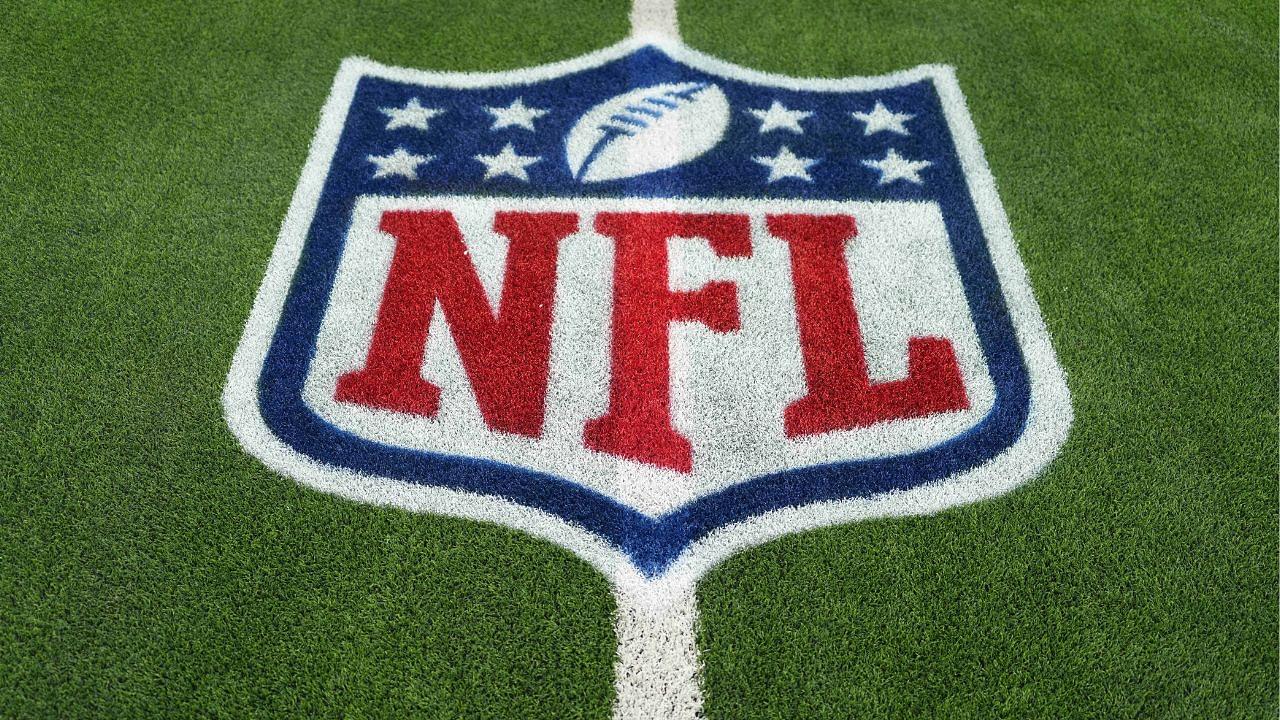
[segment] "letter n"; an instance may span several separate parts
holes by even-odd
[[[396,238],[396,248],[364,369],[343,374],[337,382],[336,400],[430,417],[438,412],[440,388],[421,377],[422,365],[435,305],[440,305],[484,419],[491,429],[533,437],[541,435],[549,373],[550,337],[559,242],[577,229],[577,215],[560,213],[497,212],[493,228],[510,239],[499,310],[492,310],[453,215],[446,211],[395,211],[384,214],[379,228]]]

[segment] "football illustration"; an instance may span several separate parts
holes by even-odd
[[[582,182],[596,182],[628,178],[674,167],[696,159],[717,145],[724,136],[730,116],[729,102],[718,86],[703,82],[662,84],[629,91],[598,104],[582,116],[566,138],[566,155],[572,175]]]

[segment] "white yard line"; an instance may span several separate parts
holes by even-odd
[[[633,0],[630,18],[633,37],[645,37],[660,36],[674,40],[680,39],[677,17],[676,0]]]
[[[615,689],[614,720],[694,720],[701,717],[702,701],[701,668],[696,640],[697,604],[695,588],[689,587],[673,592],[643,588],[629,589],[615,586],[615,631],[618,643],[615,664]]]

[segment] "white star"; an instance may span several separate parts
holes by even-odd
[[[518,127],[534,131],[533,121],[547,114],[547,109],[525,107],[522,98],[518,97],[508,107],[488,107],[484,108],[494,117],[494,123],[491,130],[497,130],[509,127]]]
[[[409,152],[402,147],[398,147],[394,152],[383,156],[369,155],[367,159],[377,166],[373,178],[375,179],[393,176],[401,176],[413,180],[417,180],[417,167],[433,160],[436,156],[428,155],[419,155]]]
[[[529,177],[525,168],[543,159],[539,156],[522,156],[515,151],[511,143],[507,143],[503,149],[496,155],[477,155],[474,159],[485,164],[486,168],[484,179],[486,180],[503,175],[508,175],[528,183]]]
[[[884,158],[880,160],[863,160],[862,164],[877,170],[882,174],[878,184],[883,185],[899,179],[903,179],[916,184],[923,184],[918,172],[933,164],[929,161],[916,161],[905,159],[898,154],[895,149],[890,148]]]
[[[776,129],[785,129],[797,134],[804,134],[799,122],[813,115],[812,111],[788,110],[780,101],[774,100],[768,110],[751,109],[747,111],[756,117],[761,123],[759,130],[760,134]]]
[[[774,157],[753,157],[754,161],[769,168],[768,184],[784,178],[797,178],[806,181],[813,182],[807,170],[818,162],[816,160],[797,156],[785,146],[782,146]]]
[[[885,130],[907,136],[909,132],[903,123],[915,117],[911,114],[897,113],[889,110],[878,100],[870,113],[862,112],[851,112],[852,117],[865,123],[864,135],[868,135]]]
[[[391,118],[384,129],[391,130],[403,127],[411,127],[424,131],[428,130],[428,121],[444,112],[440,109],[423,107],[415,96],[409,100],[403,108],[389,107],[380,108],[381,112]]]

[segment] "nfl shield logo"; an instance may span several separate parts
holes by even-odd
[[[928,513],[1006,491],[1036,475],[1060,448],[1072,418],[1068,394],[955,77],[948,67],[926,66],[874,79],[802,80],[748,71],[672,44],[634,40],[567,63],[492,75],[417,72],[352,58],[340,70],[229,378],[224,399],[229,424],[247,449],[274,469],[309,485],[356,500],[505,523],[564,545],[599,567],[617,584],[676,583],[686,586],[730,552],[788,532],[875,516]]]
[[[249,450],[279,471],[326,490],[362,500],[504,522],[558,541],[616,573],[653,578],[675,571],[697,573],[735,549],[798,528],[885,514],[921,513],[999,493],[1033,476],[1056,452],[1070,421],[1069,398],[951,69],[929,66],[878,78],[806,81],[745,71],[677,46],[631,43],[564,64],[495,75],[423,73],[352,59],[343,64],[230,377],[225,398],[229,423]]]

